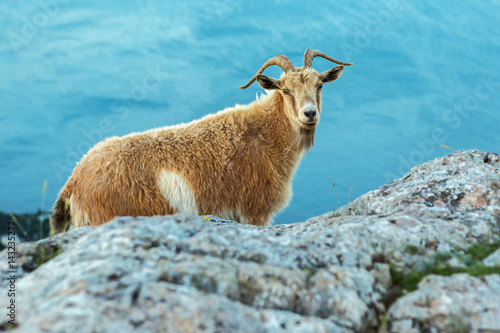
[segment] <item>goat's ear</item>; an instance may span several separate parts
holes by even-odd
[[[256,79],[258,83],[263,89],[268,90],[280,89],[280,81],[276,79],[265,76],[267,75],[260,74],[258,75],[257,75]]]
[[[324,72],[319,75],[320,80],[324,83],[327,83],[332,82],[336,80],[341,76],[344,69],[344,66],[337,66],[325,72]]]

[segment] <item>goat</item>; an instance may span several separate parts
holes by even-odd
[[[63,232],[70,227],[97,226],[107,222],[116,216],[142,216],[165,215],[180,212],[191,215],[214,215],[243,223],[258,225],[270,225],[273,216],[287,205],[292,195],[291,181],[300,159],[314,144],[315,129],[319,121],[321,112],[321,91],[323,84],[337,80],[345,67],[353,64],[341,62],[319,51],[307,49],[304,54],[303,67],[294,67],[287,57],[278,55],[266,61],[263,65],[242,89],[248,88],[255,80],[264,90],[274,90],[247,105],[237,105],[188,123],[160,128],[118,137],[111,137],[97,144],[83,157],[62,189],[55,204],[51,228],[53,232]],[[318,55],[339,65],[320,74],[311,68],[312,60]],[[278,80],[261,74],[270,65],[279,65],[285,71]]]

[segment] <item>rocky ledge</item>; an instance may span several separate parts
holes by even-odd
[[[471,150],[457,152],[413,168],[403,177],[365,195],[337,210],[298,224],[261,227],[243,225],[213,217],[190,217],[181,215],[145,218],[120,217],[98,228],[85,227],[33,243],[20,244],[17,248],[16,325],[11,326],[3,314],[0,327],[21,332],[376,332],[500,332],[500,156]],[[6,261],[0,263],[3,290],[8,286]],[[2,296],[0,308],[6,309],[10,301]]]

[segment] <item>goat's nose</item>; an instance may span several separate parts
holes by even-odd
[[[304,115],[309,118],[314,118],[316,115],[316,111],[314,110],[306,110],[308,111],[304,111]]]

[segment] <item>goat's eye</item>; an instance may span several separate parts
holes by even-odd
[[[283,91],[284,95],[289,95],[290,93],[290,91],[286,89],[281,90]]]
[[[322,89],[323,85],[319,85],[317,89],[319,91]]]

